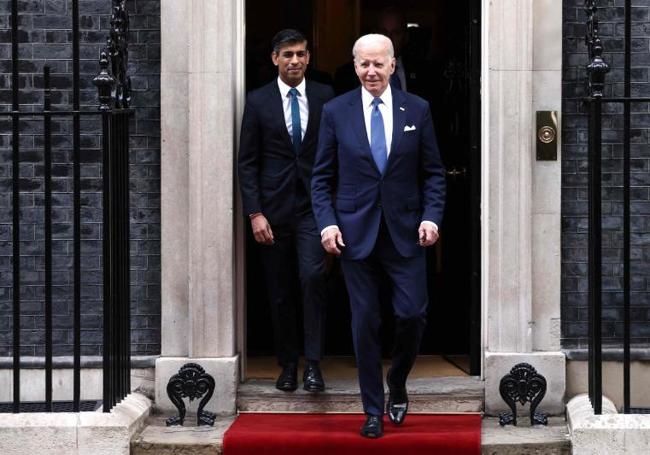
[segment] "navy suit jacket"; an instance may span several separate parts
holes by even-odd
[[[298,155],[295,152],[286,126],[280,90],[276,78],[268,84],[249,93],[246,104],[242,122],[240,148],[238,159],[239,180],[242,197],[244,213],[247,215],[261,211],[271,224],[284,224],[291,221],[295,208],[310,204],[310,179],[314,160],[321,114],[323,104],[334,97],[333,88],[307,79],[306,85],[309,113],[307,128]],[[305,191],[297,191],[298,185],[302,186]],[[304,197],[307,201],[297,200]]]
[[[437,145],[429,106],[426,101],[414,95],[393,89],[393,131],[391,148],[384,174],[380,173],[372,157],[365,126],[360,87],[327,103],[323,109],[317,150],[312,179],[312,205],[319,230],[329,225],[339,225],[345,245],[341,258],[354,260],[366,258],[373,251],[383,211],[389,233],[398,252],[406,258],[423,254],[424,249],[418,245],[418,228],[422,220],[429,220],[441,226],[445,196],[445,173]]]

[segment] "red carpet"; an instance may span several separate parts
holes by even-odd
[[[481,416],[477,414],[449,415],[409,415],[401,427],[394,426],[385,416],[384,437],[373,440],[362,438],[359,434],[359,430],[364,421],[364,416],[359,414],[262,414],[253,413],[240,415],[224,436],[224,455],[301,455],[305,454],[312,455],[358,455],[367,453],[374,455],[410,455],[429,454],[480,455]]]

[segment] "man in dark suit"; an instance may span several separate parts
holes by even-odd
[[[361,37],[354,45],[353,52],[356,72],[361,82],[361,87],[336,98],[324,105],[312,181],[312,203],[324,250],[341,256],[341,264],[350,297],[353,336],[363,407],[367,416],[360,435],[367,437],[383,436],[384,391],[379,333],[380,317],[378,291],[382,270],[389,277],[392,288],[391,300],[396,320],[395,344],[391,366],[386,379],[389,389],[389,397],[386,408],[390,420],[399,426],[404,420],[408,407],[406,380],[415,360],[424,328],[427,303],[425,248],[436,242],[444,208],[445,174],[436,143],[429,105],[423,99],[391,87],[389,81],[396,65],[391,40],[382,35],[372,34]]]
[[[322,353],[323,327],[326,301],[325,254],[320,245],[320,235],[316,228],[310,200],[310,181],[316,146],[322,105],[333,97],[333,90],[328,86],[305,80],[304,75],[310,58],[306,39],[296,30],[282,30],[273,38],[271,59],[278,69],[278,78],[249,94],[243,116],[238,164],[239,176],[244,212],[250,218],[253,234],[261,249],[261,259],[271,310],[275,348],[281,371],[276,383],[277,388],[284,391],[294,391],[297,387],[297,365],[300,349],[297,343],[297,303],[292,296],[296,278],[292,272],[292,264],[297,261],[303,306],[304,351],[307,362],[303,377],[304,389],[311,392],[320,392],[325,387],[319,365]]]

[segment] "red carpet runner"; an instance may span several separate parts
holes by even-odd
[[[359,430],[364,421],[364,415],[338,414],[253,414],[240,415],[224,436],[223,455],[349,455],[371,454],[376,455],[418,455],[422,454],[451,455],[480,455],[481,416],[477,414],[451,415],[409,415],[402,426],[396,427],[385,418],[384,437],[373,440],[362,438],[359,434]]]

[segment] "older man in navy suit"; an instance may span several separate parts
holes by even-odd
[[[324,105],[312,181],[312,203],[324,250],[341,256],[342,268],[350,297],[353,336],[362,399],[366,420],[361,429],[361,436],[375,438],[383,435],[384,393],[379,333],[380,317],[378,290],[382,270],[391,279],[392,303],[396,321],[395,344],[391,366],[386,379],[389,389],[386,411],[391,421],[399,426],[404,420],[408,407],[406,380],[415,360],[426,321],[427,293],[424,248],[436,242],[443,213],[445,189],[444,170],[436,143],[429,105],[423,99],[391,87],[389,81],[396,67],[392,43],[386,36],[373,34],[361,37],[353,47],[355,70],[361,82],[361,87],[336,98]]]
[[[238,163],[240,185],[244,211],[249,218],[255,239],[260,244],[261,258],[270,303],[276,355],[282,370],[276,382],[276,388],[289,392],[297,389],[297,365],[300,348],[297,343],[297,302],[293,295],[296,281],[293,264],[297,261],[303,307],[304,351],[307,362],[303,377],[304,389],[311,392],[320,392],[325,387],[319,365],[322,353],[323,327],[326,301],[325,254],[320,245],[320,235],[315,225],[310,196],[310,181],[315,152],[322,106],[335,95],[331,87],[308,80],[304,77],[310,57],[305,37],[296,30],[286,29],[276,34],[272,42],[272,61],[278,68],[278,78],[249,94],[243,115]]]

